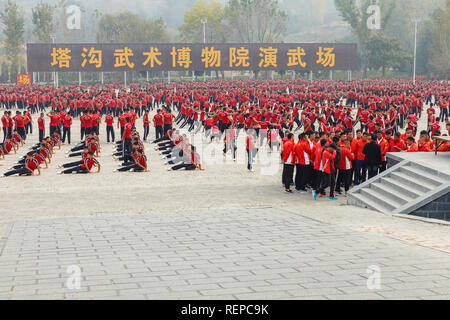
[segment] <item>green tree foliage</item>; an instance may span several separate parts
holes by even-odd
[[[280,9],[278,0],[229,0],[226,10],[227,17],[230,27],[230,33],[233,32],[233,40],[246,43],[257,42],[255,43],[281,42],[286,29],[287,13]]]
[[[51,42],[51,37],[55,32],[55,23],[54,21],[55,7],[45,3],[39,2],[37,6],[32,9],[32,21],[34,26],[33,33],[40,42]]]
[[[25,31],[23,14],[18,5],[10,0],[8,0],[7,4],[0,13],[0,20],[3,25],[3,32],[5,36],[5,44],[6,58],[9,64],[11,78],[14,79],[20,68],[20,54],[24,47],[24,35]]]
[[[97,42],[114,43],[127,43],[134,42],[139,43],[146,42],[161,43],[170,41],[166,26],[162,18],[154,20],[142,18],[136,14],[129,12],[125,12],[118,15],[104,15],[100,20],[98,28],[97,37]]]
[[[425,23],[431,16],[437,7],[441,7],[445,6],[445,0],[401,0],[393,10],[391,19],[388,21],[387,25],[381,26],[383,27],[383,31],[387,36],[399,39],[402,48],[412,53],[414,48],[414,19],[420,19],[421,21],[419,27],[419,34],[424,32]]]
[[[368,65],[368,51],[367,44],[369,39],[374,31],[369,29],[367,26],[367,21],[369,17],[367,10],[370,5],[372,5],[372,1],[368,0],[357,1],[353,0],[335,0],[335,5],[344,21],[350,25],[352,32],[357,39],[360,50],[362,54],[362,66],[365,77]],[[380,7],[381,19],[381,26],[386,26],[392,16],[392,13],[396,5],[396,0],[380,0],[378,3]]]
[[[433,36],[429,49],[430,57],[430,64],[437,73],[442,74],[450,74],[450,43],[449,39],[450,33],[450,0],[447,0],[446,8],[444,9],[439,8],[435,12],[432,17],[431,28]]]
[[[207,19],[206,32],[206,41],[209,42],[223,43],[227,41],[228,29],[225,23],[225,9],[223,5],[216,1],[213,1],[209,4],[202,0],[201,0],[191,9],[187,9],[184,15],[184,23],[179,28],[181,39],[186,42],[201,43],[203,42],[203,27],[202,20]]]
[[[378,70],[381,68],[382,72],[382,76],[385,77],[385,73],[386,69],[391,67],[398,69],[408,61],[411,61],[411,57],[406,54],[401,48],[399,40],[395,38],[391,38],[386,36],[381,33],[377,33],[369,38],[364,46],[367,48],[368,61],[368,65],[370,69]]]
[[[8,66],[6,62],[4,62],[1,64],[0,75],[0,83],[4,83],[8,82],[8,77],[9,79],[8,72]]]

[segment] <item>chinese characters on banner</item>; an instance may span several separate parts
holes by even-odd
[[[46,72],[55,71],[80,72],[148,71],[193,71],[216,70],[270,70],[281,71],[294,70],[298,71],[335,70],[357,70],[357,44],[317,44],[309,43],[307,44],[27,44],[27,52],[28,70],[32,72]]]
[[[17,74],[17,85],[26,85],[24,86],[31,85],[32,83],[32,79],[31,74]]]

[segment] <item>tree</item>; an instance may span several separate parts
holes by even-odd
[[[40,42],[44,42],[48,43],[51,42],[51,37],[55,32],[55,24],[54,20],[55,6],[51,6],[51,5],[40,2],[37,6],[32,9],[32,21],[34,26],[33,33]]]
[[[335,0],[335,5],[344,21],[350,25],[352,32],[356,37],[358,41],[359,48],[362,54],[362,64],[364,76],[366,78],[368,63],[367,41],[373,32],[367,26],[367,21],[369,17],[367,10],[372,3],[370,0],[363,0],[359,1],[351,0]],[[393,9],[395,8],[396,4],[395,0],[380,0],[379,2],[381,17],[380,16],[381,27],[386,26],[392,15]]]
[[[377,33],[369,38],[365,46],[367,48],[368,62],[368,67],[377,70],[381,68],[382,70],[382,76],[385,77],[386,68],[392,67],[395,68],[400,68],[407,60],[411,61],[411,57],[409,56],[401,49],[399,40],[395,38],[391,38],[384,35],[380,33]]]
[[[1,65],[0,79],[0,83],[4,83],[8,82],[9,77],[8,72],[8,66],[6,62],[3,62]]]
[[[10,75],[13,80],[20,68],[20,54],[23,48],[24,44],[24,35],[25,31],[23,14],[20,10],[17,4],[14,3],[10,0],[8,2],[3,10],[4,11],[0,11],[0,21],[3,23],[4,27],[3,31],[6,38],[5,43],[6,58],[9,64],[10,68]]]
[[[226,15],[230,26],[230,30],[234,30],[234,39],[241,42],[248,43],[257,43],[280,42],[286,29],[287,13],[280,9],[279,4],[277,0],[229,0],[226,10]]]
[[[187,9],[184,15],[184,23],[179,28],[181,39],[186,42],[201,43],[203,42],[203,29],[202,20],[207,19],[206,32],[206,41],[209,42],[223,43],[227,41],[228,29],[225,23],[225,8],[218,1],[213,1],[208,4],[205,1],[201,0],[191,9]]]
[[[419,27],[419,35],[424,32],[425,22],[433,13],[437,7],[444,7],[446,0],[423,0],[419,1],[415,0],[402,0],[400,5],[396,6],[392,13],[392,16],[387,25],[382,27],[385,35],[399,39],[402,48],[412,53],[414,48],[414,19],[420,19],[421,21]]]
[[[129,12],[125,12],[118,15],[104,15],[100,20],[98,28],[97,37],[97,42],[116,43],[123,43],[130,42],[141,43],[150,42],[157,43],[168,42],[170,41],[170,37],[167,31],[167,28],[162,18],[154,20],[141,18],[136,14]]]
[[[432,44],[429,48],[431,59],[430,63],[436,72],[440,74],[446,74],[450,73],[450,42],[449,38],[450,30],[450,0],[447,0],[446,8],[445,9],[438,8],[435,12],[432,17],[432,31],[433,35],[432,40]]]

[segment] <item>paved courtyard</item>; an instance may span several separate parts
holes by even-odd
[[[0,298],[6,299],[213,299],[450,299],[450,257],[448,253],[373,234],[365,233],[315,220],[294,211],[280,208],[255,208],[226,210],[184,211],[168,213],[151,213],[138,216],[73,218],[18,222],[11,224],[0,246]]]
[[[247,173],[245,161],[232,163],[223,160],[205,164],[206,172],[168,172],[159,155],[150,144],[146,144],[151,173],[112,173],[119,164],[112,159],[112,145],[107,145],[102,132],[101,174],[57,176],[58,164],[70,162],[65,156],[67,145],[57,150],[49,167],[38,177],[0,179],[0,299],[398,299],[450,299],[450,226],[405,219],[347,205],[344,196],[336,203],[323,198],[315,202],[310,195],[285,195],[280,182],[281,165],[271,174],[263,174],[264,165],[255,164],[256,173]],[[0,163],[1,174],[27,152],[27,147]],[[79,120],[74,120],[72,139],[79,138]],[[28,147],[37,142],[35,133],[27,142]],[[262,158],[268,153],[264,148],[259,152]],[[279,154],[274,154],[275,164],[279,162]],[[223,146],[218,142],[215,147],[220,151]]]

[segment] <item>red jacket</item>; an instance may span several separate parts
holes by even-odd
[[[335,173],[334,160],[336,157],[336,151],[335,151],[332,153],[327,150],[326,149],[323,153],[321,168],[323,172],[329,174],[331,173],[331,168]]]
[[[347,148],[342,146],[341,151],[340,170],[348,170],[352,169],[352,162],[355,158],[354,154]]]
[[[311,163],[311,157],[312,151],[308,142],[302,141],[300,141],[295,145],[294,150],[296,158],[296,163],[300,164],[301,165],[310,165]]]
[[[285,142],[283,146],[283,157],[282,159],[283,163],[288,164],[295,164],[295,154],[294,150],[295,146],[294,142],[291,140],[289,140]]]

